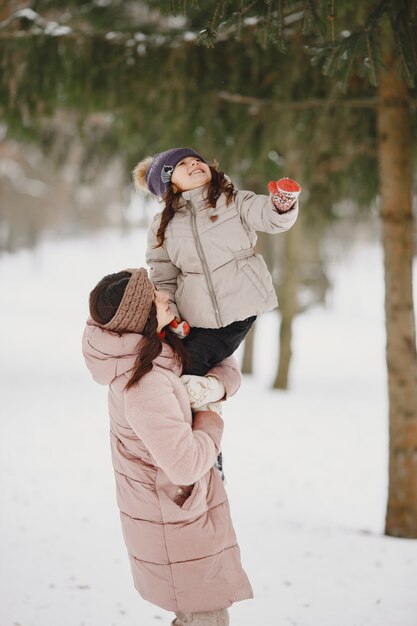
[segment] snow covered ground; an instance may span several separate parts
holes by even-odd
[[[226,427],[223,446],[229,496],[245,569],[254,587],[256,599],[235,605],[230,612],[232,626],[415,626],[417,622],[417,541],[383,537],[387,482],[387,409],[384,352],[382,255],[379,245],[360,241],[347,250],[334,250],[331,271],[334,285],[325,307],[317,307],[296,319],[290,392],[269,390],[274,375],[279,317],[273,313],[262,316],[256,332],[256,375],[244,379],[241,390],[224,408]],[[169,624],[171,615],[141,600],[133,588],[119,524],[109,450],[106,390],[91,381],[80,354],[80,340],[86,314],[88,292],[104,274],[144,263],[144,231],[124,236],[112,231],[89,239],[45,243],[33,252],[24,251],[0,258],[1,407],[1,591],[0,626],[145,626]]]

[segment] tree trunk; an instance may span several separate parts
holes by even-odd
[[[397,79],[395,64],[391,59],[386,59],[387,71],[380,76],[378,113],[378,150],[384,254],[386,333],[387,337],[386,352],[388,376],[390,442],[389,447],[389,484],[385,531],[387,535],[417,539],[417,365],[416,342],[412,287],[412,225],[411,192],[412,187],[410,110],[408,100],[408,91],[405,83]]]
[[[297,304],[298,274],[298,264],[300,225],[300,218],[297,223],[285,234],[285,252],[284,257],[285,267],[283,275],[283,279],[280,285],[278,293],[281,317],[279,344],[280,348],[277,372],[273,388],[284,389],[288,389],[289,376],[289,372],[292,354],[292,328],[293,320],[297,313],[298,308]]]
[[[255,332],[256,320],[246,336],[244,343],[244,351],[242,364],[242,368],[241,370],[243,374],[253,374],[253,362],[254,340],[254,336]]]
[[[3,2],[0,6],[0,21],[4,21],[5,20],[16,10],[15,4],[16,3],[8,1],[10,2]]]

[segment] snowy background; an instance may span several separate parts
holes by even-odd
[[[244,378],[240,392],[224,407],[225,431],[223,446],[227,487],[244,566],[255,590],[255,599],[234,605],[230,611],[232,626],[415,626],[417,622],[417,541],[383,537],[387,484],[387,411],[383,306],[382,252],[379,244],[360,237],[348,247],[329,243],[329,270],[333,285],[325,306],[316,307],[296,319],[290,392],[270,390],[276,367],[279,321],[277,313],[265,314],[257,324],[255,376]],[[106,389],[93,383],[83,363],[80,347],[89,291],[104,274],[144,264],[145,231],[139,229],[126,236],[112,230],[90,238],[45,242],[35,250],[0,256],[0,278],[3,296],[0,309],[2,426],[1,449],[1,593],[0,626],[137,626],[168,625],[172,615],[141,600],[133,588],[116,505],[109,447]]]

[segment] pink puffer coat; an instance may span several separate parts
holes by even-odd
[[[253,597],[251,586],[240,562],[240,555],[230,515],[228,501],[218,470],[213,468],[219,449],[223,426],[222,418],[210,411],[196,413],[193,424],[187,391],[179,379],[180,371],[173,361],[169,347],[165,345],[152,370],[132,390],[124,390],[134,364],[141,335],[131,333],[122,335],[103,330],[89,320],[83,336],[83,353],[94,380],[109,387],[109,403],[111,446],[116,482],[117,499],[120,510],[123,533],[130,559],[135,587],[143,598],[167,610],[178,612],[209,611],[228,607],[234,602]],[[235,360],[231,357],[209,372],[224,381],[227,395],[234,393],[241,382]],[[190,495],[181,506],[175,503],[179,486],[193,485]]]

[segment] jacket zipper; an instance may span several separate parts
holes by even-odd
[[[218,303],[215,294],[211,277],[206,258],[201,242],[197,229],[196,220],[196,214],[195,209],[192,203],[190,203],[191,209],[191,221],[194,238],[196,245],[197,250],[200,260],[202,264],[209,292],[213,307],[215,313],[216,321],[219,327],[223,327],[223,323],[220,315]]]

